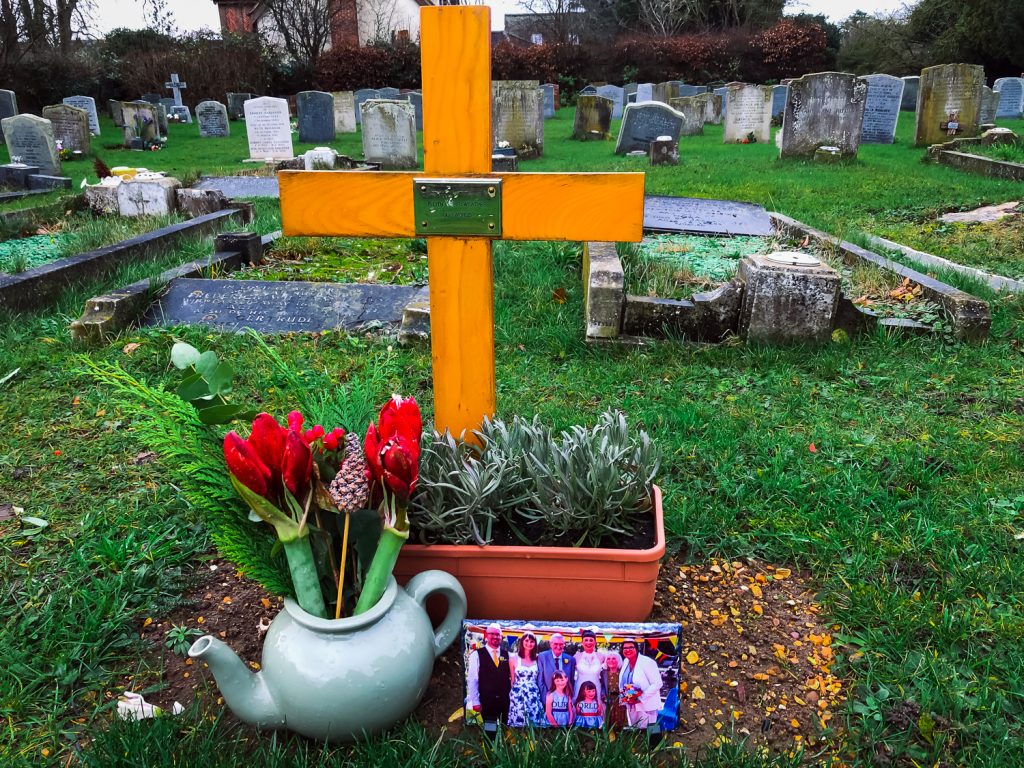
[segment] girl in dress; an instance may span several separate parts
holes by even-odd
[[[575,722],[576,727],[599,729],[603,726],[603,705],[598,696],[597,686],[588,681],[581,686],[580,693],[576,700],[575,709],[576,713]]]
[[[553,690],[547,696],[545,711],[547,721],[549,725],[558,728],[568,727],[574,721],[574,711],[572,699],[568,691],[568,678],[566,674],[560,671],[555,671],[552,676]]]
[[[527,631],[519,639],[517,645],[517,653],[510,656],[511,689],[508,722],[509,727],[525,727],[529,725],[539,725],[544,723],[545,713],[541,698],[537,674],[538,670],[537,659],[537,639],[533,633]]]
[[[582,632],[581,643],[583,648],[575,654],[576,668],[574,698],[578,700],[582,686],[586,681],[594,684],[598,691],[598,698],[602,698],[604,690],[602,678],[602,673],[606,655],[596,649],[596,636],[593,630],[587,629]]]

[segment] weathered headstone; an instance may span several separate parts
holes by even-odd
[[[239,120],[244,119],[244,103],[254,97],[252,93],[244,92],[229,92],[227,95],[227,108],[229,116],[231,120]]]
[[[707,92],[689,97],[702,106],[703,112],[703,120],[704,124],[721,124],[722,120],[723,101],[722,97],[714,93]]]
[[[248,100],[244,104],[244,110],[250,159],[258,161],[291,159],[294,155],[288,105],[285,99],[270,97],[262,97]]]
[[[164,97],[159,100],[159,104],[164,107],[168,114],[170,113],[170,109],[176,105],[173,98]]]
[[[378,163],[385,169],[402,169],[415,168],[418,163],[418,150],[414,108],[408,101],[398,100],[372,99],[364,102],[361,107],[362,139],[364,157],[367,162]]]
[[[636,96],[635,102],[637,103],[654,100],[654,83],[642,83],[637,85]]]
[[[328,147],[318,147],[311,150],[307,150],[302,156],[305,170],[332,170],[335,168],[338,155],[336,151]]]
[[[134,102],[121,102],[123,125],[124,147],[144,150],[146,141],[154,141],[160,137],[159,124],[155,106],[142,100]]]
[[[841,157],[856,157],[860,143],[867,89],[867,83],[853,74],[832,72],[805,75],[790,82],[783,122],[780,157],[813,157],[818,148],[824,145],[838,147]]]
[[[720,109],[721,121],[725,121],[727,106],[727,99],[728,87],[718,87],[713,90],[712,94],[719,97],[721,101]]]
[[[122,108],[122,102],[111,99],[107,103],[110,116],[115,126],[121,128],[124,124],[124,120]]]
[[[299,141],[305,143],[324,143],[332,141],[336,138],[335,129],[334,102],[330,93],[319,91],[305,91],[297,94],[296,99],[298,121]]]
[[[169,106],[183,106],[183,102],[181,96],[181,90],[187,89],[187,84],[184,82],[179,80],[179,76],[176,74],[171,74],[169,82],[165,83],[165,88],[173,91],[173,104]]]
[[[650,144],[649,151],[649,161],[652,166],[657,165],[678,165],[679,159],[679,140],[668,136],[659,136]]]
[[[535,81],[492,81],[492,126],[494,146],[499,146],[501,142],[507,142],[510,147],[516,150],[521,159],[543,155],[543,111],[538,106],[539,83]]]
[[[839,301],[841,279],[839,273],[814,257],[806,258],[808,265],[795,265],[792,260],[785,264],[781,258],[788,254],[752,255],[741,260],[737,276],[745,284],[739,326],[740,335],[749,343],[762,344],[824,344],[830,340]]]
[[[874,74],[861,77],[868,87],[864,111],[861,138],[861,143],[893,143],[902,100],[905,83],[903,79],[886,74]]]
[[[160,103],[161,95],[153,93],[147,93],[143,94],[139,101],[144,101],[150,104],[155,105]]]
[[[554,100],[555,86],[552,84],[545,84],[540,86],[544,93],[544,119],[550,119],[555,117],[555,98]]]
[[[781,121],[785,109],[785,105],[788,94],[788,85],[780,85],[773,86],[772,106],[771,108],[773,120]]]
[[[900,107],[901,111],[916,111],[919,86],[920,80],[920,76],[905,76],[901,78],[905,84]]]
[[[100,129],[95,99],[88,96],[70,96],[62,99],[63,104],[78,108],[86,111],[88,116],[89,129],[92,135],[96,136],[100,135]]]
[[[704,118],[706,110],[706,105],[704,100],[696,96],[675,97],[670,100],[670,106],[684,116],[685,120],[680,135],[687,136],[703,135]]]
[[[926,146],[947,141],[953,137],[974,137],[977,133],[983,90],[985,82],[984,69],[981,65],[959,64],[947,64],[925,68],[921,73],[915,129],[915,146]]]
[[[405,97],[413,107],[415,112],[416,128],[419,132],[423,130],[423,100],[422,93],[418,91],[413,91],[405,95]]]
[[[597,88],[597,95],[613,100],[613,106],[612,119],[621,119],[624,107],[625,99],[624,89],[616,85],[608,84]]]
[[[360,89],[354,92],[355,102],[355,114],[357,123],[361,123],[361,105],[367,100],[380,98],[380,94],[378,90],[372,89]]]
[[[210,100],[201,102],[196,108],[196,119],[198,123],[200,137],[230,137],[230,126],[227,107],[219,102]]]
[[[87,111],[68,105],[62,104],[44,107],[41,111],[42,118],[51,121],[54,138],[61,144],[63,149],[88,153],[90,149],[90,140],[89,119]]]
[[[176,190],[182,186],[180,181],[171,177],[161,177],[149,179],[136,178],[120,184],[117,188],[117,198],[119,215],[127,217],[152,216],[165,216],[174,212],[176,205]]]
[[[613,100],[597,95],[581,95],[577,99],[572,138],[578,140],[607,140],[610,136],[610,127],[614,106]]]
[[[355,115],[355,97],[353,91],[341,91],[332,93],[334,112],[334,124],[336,133],[353,133],[357,131],[357,123]]]
[[[379,89],[379,98],[393,100],[400,98],[401,92],[399,89],[391,87],[383,87]]]
[[[707,87],[698,85],[681,83],[677,81],[673,81],[676,86],[675,91],[675,95],[678,97],[687,97],[698,96],[707,92]]]
[[[751,138],[755,141],[765,143],[771,140],[771,117],[772,87],[746,84],[728,86],[725,101],[723,142],[728,143],[742,142]]]
[[[623,86],[623,93],[624,97],[623,104],[623,110],[626,104],[635,103],[637,99],[638,85],[637,83],[628,83]]]
[[[157,116],[159,129],[161,136],[168,136],[168,115],[167,106],[162,103],[154,105]]]
[[[182,105],[177,105],[170,107],[169,117],[174,117],[179,123],[188,124],[192,124],[193,121],[191,111],[188,106]]]
[[[8,117],[12,117],[18,115],[18,110],[16,96],[15,92],[11,90],[0,89],[0,120]],[[3,134],[0,130],[0,140],[3,140]]]
[[[669,82],[663,82],[652,85],[652,100],[669,105],[671,99],[678,95],[676,84]]]
[[[668,136],[677,140],[685,122],[685,117],[669,106],[658,102],[649,102],[626,105],[615,150],[616,155],[634,151],[648,152],[651,142],[662,136]]]
[[[597,95],[597,87],[593,85],[589,84],[583,88],[579,91],[578,96],[593,95]]]
[[[61,176],[61,166],[55,144],[53,128],[49,120],[30,114],[24,114],[0,119],[0,127],[11,158],[19,158],[21,163],[39,168],[42,175]]]
[[[1012,77],[996,79],[992,89],[1001,93],[999,108],[996,114],[996,118],[1020,118],[1024,107],[1024,79]]]
[[[982,107],[979,122],[982,125],[994,123],[997,116],[1002,94],[998,91],[985,86],[983,89]]]

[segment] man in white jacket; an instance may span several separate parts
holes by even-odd
[[[642,691],[639,700],[626,706],[626,713],[629,726],[644,729],[657,724],[658,716],[662,704],[661,697],[662,679],[656,662],[651,658],[639,653],[637,641],[627,639],[622,644],[621,651],[625,661],[619,676],[620,692],[630,683]]]

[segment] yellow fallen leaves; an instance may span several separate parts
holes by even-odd
[[[907,302],[910,302],[922,295],[923,289],[921,285],[913,283],[909,278],[905,278],[898,287],[889,292],[889,297]]]
[[[787,568],[777,568],[773,574],[774,578],[778,580],[790,578],[791,574],[791,570]]]
[[[759,599],[763,596],[761,588],[756,582],[749,587],[751,592],[755,597]]]
[[[698,700],[702,700],[706,698],[706,696],[704,692],[700,686],[695,686],[691,694],[691,698]]]
[[[686,656],[686,660],[690,665],[696,664],[699,660],[699,654],[695,651],[691,650]]]

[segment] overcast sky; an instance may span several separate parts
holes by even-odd
[[[804,12],[824,14],[834,21],[843,20],[858,9],[868,12],[895,10],[904,4],[905,0],[789,0],[786,10],[790,13]],[[97,0],[96,22],[100,32],[105,32],[116,27],[140,28],[145,26],[142,0]],[[213,0],[168,0],[168,6],[173,11],[177,27],[183,31],[193,31],[205,28],[219,30],[219,20]],[[517,0],[487,0],[492,9],[492,26],[496,29],[503,28],[502,18],[505,12],[515,12],[519,10]]]

